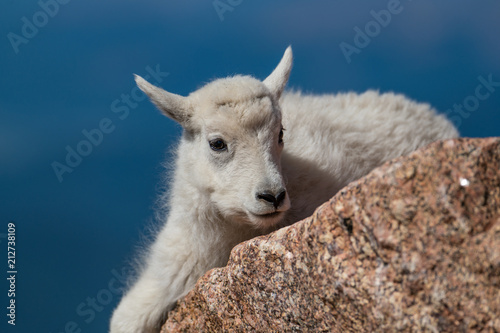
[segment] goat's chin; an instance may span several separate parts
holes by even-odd
[[[277,227],[284,220],[286,211],[276,211],[268,213],[261,214],[253,213],[249,210],[235,212],[235,211],[225,213],[226,219],[240,225],[246,225],[252,227],[252,229],[261,230],[259,231],[267,232]]]
[[[267,214],[257,215],[259,214],[248,213],[248,218],[251,224],[258,229],[263,230],[269,229],[274,227],[278,225],[283,219],[285,215],[283,211],[277,211]]]

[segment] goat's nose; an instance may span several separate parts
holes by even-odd
[[[285,190],[281,190],[279,194],[275,196],[272,194],[268,192],[259,193],[258,192],[256,196],[258,200],[263,200],[268,202],[272,204],[276,210],[284,200],[286,196],[286,192]]]

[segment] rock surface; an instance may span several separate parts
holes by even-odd
[[[416,332],[500,332],[500,138],[458,139],[435,143],[408,156],[388,162],[365,177],[349,185],[321,207],[309,218],[268,235],[253,239],[234,247],[228,266],[209,271],[169,315],[162,332],[389,332],[393,331]]]

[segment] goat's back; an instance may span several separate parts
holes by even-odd
[[[285,129],[285,149],[283,157],[283,172],[288,181],[287,188],[289,192],[293,207],[288,216],[288,222],[292,222],[311,214],[314,209],[351,181],[358,179],[386,161],[409,153],[434,141],[457,137],[458,133],[454,126],[443,116],[438,114],[427,104],[414,102],[401,95],[390,93],[380,94],[374,91],[369,91],[362,94],[351,93],[332,95],[304,95],[299,92],[285,93],[281,99],[281,105],[283,116],[283,125]]]

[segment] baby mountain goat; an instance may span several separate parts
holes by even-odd
[[[183,135],[177,150],[176,168],[170,186],[170,195],[166,205],[169,210],[167,221],[151,247],[145,265],[135,285],[128,291],[115,311],[111,321],[111,333],[158,332],[168,312],[195,284],[199,277],[212,268],[226,265],[231,249],[238,243],[293,223],[312,214],[315,208],[327,200],[348,183],[361,177],[386,161],[411,152],[436,140],[457,137],[458,133],[452,124],[425,104],[418,104],[400,95],[370,91],[359,95],[354,93],[317,96],[297,92],[283,93],[292,65],[292,52],[289,46],[277,68],[262,82],[250,76],[237,76],[216,80],[185,97],[167,92],[136,76],[137,84],[164,114],[183,126]]]

